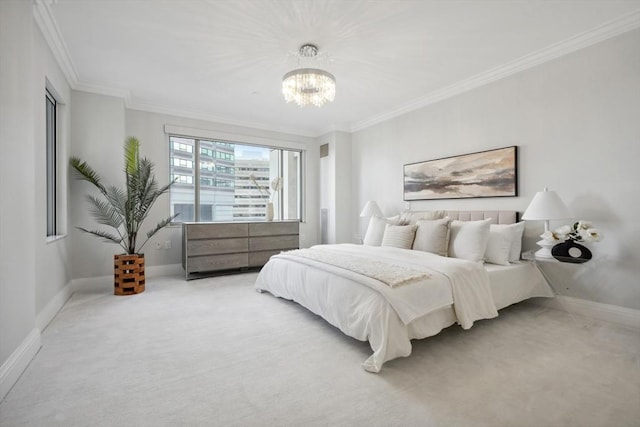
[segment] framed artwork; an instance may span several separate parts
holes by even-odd
[[[503,148],[426,161],[404,165],[404,201],[421,200],[446,199],[490,197],[510,197],[517,196],[517,146]]]

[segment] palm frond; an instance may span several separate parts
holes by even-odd
[[[124,248],[122,244],[123,239],[108,232],[100,230],[89,230],[82,227],[76,227],[80,230],[87,233],[92,234],[102,239],[106,242],[118,244]]]
[[[108,186],[105,191],[105,197],[115,210],[119,213],[121,217],[125,218],[126,208],[127,195],[125,191],[115,186]]]
[[[123,217],[113,205],[107,201],[103,200],[88,194],[87,199],[91,205],[90,210],[90,214],[95,218],[98,223],[109,226],[116,229],[119,229],[123,222]]]
[[[96,187],[103,193],[105,192],[105,188],[101,183],[101,179],[99,175],[85,162],[84,162],[79,158],[74,156],[70,158],[70,165],[75,173],[77,178],[79,179],[88,181]]]
[[[138,168],[139,158],[139,146],[140,144],[138,139],[134,137],[129,137],[126,141],[124,146],[125,152],[124,159],[125,157],[125,172],[131,175],[135,175]]]
[[[179,214],[180,213],[177,213],[173,215],[164,219],[158,223],[154,229],[147,232],[147,238],[140,247],[140,249],[146,244],[149,239],[153,236],[160,230],[170,224]]]

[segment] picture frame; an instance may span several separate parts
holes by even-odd
[[[404,201],[495,197],[513,197],[518,196],[517,165],[517,146],[506,147],[413,163],[404,165],[403,174]]]

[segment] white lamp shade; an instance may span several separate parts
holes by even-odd
[[[524,213],[521,219],[528,220],[556,220],[570,218],[571,216],[567,207],[555,191],[549,191],[546,187],[542,192],[537,192]]]
[[[382,212],[379,207],[375,201],[367,201],[361,213],[360,212],[360,217],[369,217],[376,216],[381,217],[383,216]]]

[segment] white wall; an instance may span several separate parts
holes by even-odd
[[[320,196],[321,207],[328,210],[327,243],[352,243],[352,229],[350,221],[352,205],[351,194],[351,154],[352,150],[351,143],[351,133],[335,131],[322,136],[318,140],[320,145],[328,144],[329,148],[328,156],[321,159],[320,170],[321,175]]]
[[[35,88],[33,101],[35,118],[35,213],[35,234],[36,312],[40,313],[63,291],[62,299],[66,299],[70,291],[64,290],[71,280],[68,239],[64,238],[46,241],[46,152],[44,148],[46,144],[46,123],[44,95],[46,88],[55,96],[57,103],[57,178],[58,187],[57,202],[58,235],[65,236],[68,230],[68,157],[70,138],[71,95],[69,85],[47,45],[39,29],[35,25],[35,61],[34,65],[35,75]]]
[[[124,186],[124,162],[123,151],[125,136],[125,112],[123,99],[115,97],[91,94],[73,90],[71,96],[71,146],[69,155],[79,157],[90,165],[101,177],[104,185],[115,185],[120,187]],[[93,230],[101,228],[88,212],[87,194],[99,194],[90,183],[76,179],[72,173],[70,184],[69,235],[72,259],[71,270],[73,279],[89,277],[113,275],[113,255],[123,253],[123,249],[117,245],[103,242],[94,236],[80,231],[75,227],[82,227]]]
[[[126,109],[122,99],[83,92],[72,91],[72,141],[71,154],[80,157],[100,173],[105,183],[122,185],[123,150],[124,139],[129,136],[136,136],[141,141],[141,154],[154,162],[156,177],[159,183],[169,182],[169,158],[168,137],[165,132],[165,125],[236,135],[240,140],[244,137],[282,141],[284,147],[287,143],[307,147],[305,170],[306,197],[305,202],[306,219],[300,226],[300,243],[302,247],[314,244],[319,240],[318,211],[318,173],[319,155],[316,141],[310,138],[159,114]],[[73,269],[73,279],[113,275],[113,254],[119,253],[118,246],[104,243],[94,237],[73,229],[70,234],[74,262]],[[175,226],[161,231],[143,248],[147,267],[181,264],[181,227]],[[87,212],[87,205],[83,197],[93,188],[86,182],[73,182],[70,195],[71,211],[71,225],[96,228],[95,222]],[[143,228],[144,233],[169,214],[169,198],[167,194],[157,201]],[[171,249],[155,249],[155,241],[165,242],[171,240]]]
[[[33,99],[35,91],[33,77],[34,36],[30,2],[2,1],[0,5],[0,138],[2,145],[2,155],[0,159],[0,182],[2,193],[0,200],[0,365],[4,364],[35,327],[35,262],[34,243],[36,238],[35,185],[35,159],[34,129],[35,123]]]
[[[411,202],[411,209],[512,209],[523,212],[534,194],[546,186],[558,192],[577,219],[591,219],[605,234],[605,240],[591,246],[595,259],[583,265],[547,267],[560,294],[640,310],[640,252],[637,247],[640,240],[640,166],[640,30],[635,30],[491,84],[357,132],[353,134],[353,229],[363,233],[366,227],[355,215],[367,199],[377,200],[385,215],[392,215],[404,208],[402,174],[403,164],[513,145],[519,146],[519,197]],[[541,223],[527,223],[526,248],[532,248],[542,228]]]
[[[59,232],[64,233],[68,227],[66,220],[67,206],[66,155],[69,143],[69,117],[68,112],[69,86],[46,45],[33,19],[32,2],[6,0],[0,2],[0,141],[3,147],[0,162],[0,400],[5,396],[40,347],[40,333],[69,296],[68,241],[64,238],[49,242],[46,236],[46,183],[45,88],[47,83],[62,103],[58,125],[59,171]]]

